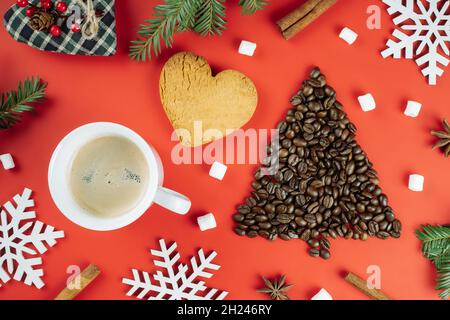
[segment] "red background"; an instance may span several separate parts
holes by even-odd
[[[217,262],[223,267],[207,284],[230,291],[228,299],[262,299],[267,297],[254,291],[261,286],[260,275],[272,276],[286,274],[289,283],[296,285],[290,291],[291,299],[308,299],[323,286],[337,299],[363,299],[367,298],[343,280],[344,271],[352,271],[365,277],[368,265],[379,265],[382,273],[382,290],[396,299],[436,299],[433,266],[421,256],[420,243],[414,236],[414,230],[424,223],[448,223],[450,203],[447,184],[450,180],[449,161],[440,152],[430,149],[434,140],[428,131],[441,127],[441,118],[448,116],[450,71],[446,72],[436,86],[428,86],[414,61],[382,59],[380,53],[394,26],[381,1],[346,0],[339,3],[303,32],[290,41],[285,41],[278,32],[275,21],[294,8],[300,1],[272,1],[266,10],[250,17],[242,17],[236,1],[227,1],[228,28],[222,37],[202,38],[190,33],[175,36],[175,47],[149,63],[134,63],[127,58],[128,42],[134,38],[138,23],[151,15],[153,6],[161,1],[137,0],[129,1],[117,0],[116,7],[118,34],[118,54],[113,57],[77,57],[42,52],[14,42],[4,28],[0,28],[0,91],[15,89],[18,81],[32,75],[38,75],[48,82],[48,101],[21,125],[0,134],[0,153],[12,153],[19,167],[11,171],[0,170],[0,202],[4,203],[26,186],[34,190],[38,218],[66,232],[66,237],[43,256],[46,288],[40,290],[12,280],[0,289],[0,299],[51,299],[65,286],[67,266],[97,263],[103,274],[78,297],[84,299],[125,299],[127,287],[120,282],[122,277],[131,275],[130,268],[154,271],[149,250],[156,247],[159,238],[177,241],[183,258],[187,259],[200,247],[218,252]],[[401,239],[359,241],[333,240],[331,260],[312,259],[306,254],[307,245],[300,241],[278,241],[271,243],[263,239],[249,239],[236,236],[232,231],[234,207],[248,195],[255,165],[231,165],[223,182],[208,177],[209,165],[173,165],[169,155],[175,143],[170,141],[172,129],[160,104],[158,89],[159,74],[164,62],[171,54],[183,50],[191,50],[206,57],[216,71],[230,68],[240,70],[253,79],[258,89],[260,101],[256,113],[245,128],[273,128],[285,114],[291,98],[313,65],[319,65],[335,88],[351,119],[359,128],[357,136],[379,173],[381,184],[404,227]],[[77,126],[94,121],[111,121],[125,124],[139,133],[159,151],[165,166],[165,185],[189,196],[193,204],[190,214],[182,218],[154,205],[138,222],[117,231],[101,233],[83,229],[70,222],[57,210],[49,194],[47,183],[47,166],[53,150],[61,138]],[[382,9],[382,29],[368,31],[366,8],[377,3]],[[200,232],[195,222],[196,216],[214,211],[219,227],[207,232]],[[371,92],[377,100],[378,108],[371,113],[362,113],[356,99],[359,94]],[[425,175],[425,192],[415,194],[407,189],[407,178],[411,172]],[[355,45],[349,46],[336,36],[344,25],[353,29],[361,35]],[[402,114],[407,99],[423,102],[422,112],[416,120]],[[239,56],[237,49],[241,38],[256,42],[258,47],[254,57]],[[7,10],[12,1],[1,1],[0,13]]]

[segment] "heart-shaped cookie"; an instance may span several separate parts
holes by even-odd
[[[172,56],[163,67],[160,78],[160,95],[164,109],[182,144],[188,146],[198,146],[220,138],[241,127],[250,120],[256,108],[258,99],[256,87],[252,81],[240,72],[233,70],[225,70],[213,76],[209,64],[204,58],[188,52],[182,52]]]
[[[60,36],[53,36],[48,32],[33,30],[29,24],[30,18],[27,17],[25,8],[20,7],[16,4],[11,7],[4,15],[4,24],[8,32],[16,41],[27,44],[40,50],[63,53],[73,55],[83,55],[110,56],[115,54],[117,45],[116,26],[114,7],[114,0],[93,0],[94,9],[97,13],[101,13],[101,17],[97,17],[98,21],[98,31],[93,39],[88,39],[83,36],[82,32],[72,32],[67,25],[66,18],[59,18],[56,22],[61,28],[61,32]],[[29,0],[31,6],[39,7],[40,0]],[[67,1],[70,10],[72,2],[73,1]],[[86,16],[86,12],[81,11],[80,14]]]

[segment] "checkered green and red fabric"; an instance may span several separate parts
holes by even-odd
[[[35,31],[28,25],[29,19],[26,15],[25,9],[20,7],[16,4],[11,7],[4,15],[4,24],[6,29],[13,38],[19,42],[24,43],[41,50],[76,55],[110,56],[115,54],[117,45],[116,26],[114,7],[114,0],[94,0],[93,2],[95,9],[103,11],[103,15],[99,21],[99,31],[95,38],[90,40],[84,38],[81,33],[75,33],[71,31],[61,19],[57,24],[61,26],[62,34],[58,37],[53,37],[50,33]],[[29,2],[35,5],[39,4],[39,0],[33,0]]]

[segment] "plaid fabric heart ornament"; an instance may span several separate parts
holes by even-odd
[[[27,16],[27,9],[16,4],[14,5],[4,14],[4,24],[9,34],[17,41],[38,49],[46,51],[75,55],[110,56],[115,54],[117,45],[116,26],[114,7],[114,0],[66,0],[67,6],[65,13],[61,14],[53,7],[53,13],[44,10],[39,5],[43,3],[39,0],[29,0],[29,8],[35,12],[31,17]],[[49,32],[49,24],[55,23],[60,29],[60,34],[56,36]],[[72,28],[73,23],[79,24],[79,29],[74,32]]]

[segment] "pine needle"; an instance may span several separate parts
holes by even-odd
[[[221,35],[226,23],[225,18],[225,7],[222,3],[226,0],[204,0],[202,5],[199,10],[197,14],[197,20],[194,29],[194,31],[203,36],[210,35]]]
[[[25,79],[23,82],[19,82],[17,91],[12,91],[0,94],[0,130],[7,129],[20,122],[25,112],[30,112],[34,110],[34,108],[31,104],[43,102],[45,95],[45,91],[47,84],[43,82],[38,78],[33,78],[29,79]]]
[[[131,41],[129,56],[132,60],[139,61],[143,61],[150,60],[153,55],[157,56],[161,53],[163,44],[167,48],[173,47],[173,38],[176,33],[187,31],[193,31],[203,36],[214,35],[221,35],[226,26],[225,11],[225,0],[165,0],[162,4],[155,6],[152,18],[144,21],[140,26],[138,32],[139,37],[135,40]],[[253,14],[258,10],[263,9],[267,4],[267,0],[240,0],[238,5],[242,6],[242,12],[247,15]]]
[[[255,13],[256,11],[264,9],[264,7],[268,5],[267,1],[265,0],[239,0],[239,5],[242,6],[242,14],[247,15],[251,15]]]
[[[152,58],[152,53],[157,56],[161,53],[161,41],[164,42],[165,47],[172,47],[174,34],[192,27],[194,23],[195,12],[197,12],[202,0],[165,0],[165,3],[156,6],[152,19],[145,20],[140,26],[138,33],[140,38],[132,41],[129,55],[131,59],[138,61],[145,61]]]
[[[422,250],[424,256],[435,264],[436,270],[438,276],[436,280],[437,283],[436,290],[442,290],[439,296],[443,299],[448,299],[450,296],[450,227],[446,226],[434,226],[428,225],[421,228],[424,230],[416,230],[416,237],[422,241]]]

